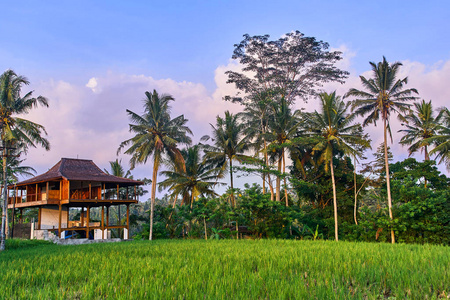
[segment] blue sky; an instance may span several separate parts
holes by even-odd
[[[341,66],[352,73],[345,86],[326,86],[341,93],[358,84],[358,76],[369,70],[369,61],[380,61],[384,54],[389,61],[400,61],[404,63],[402,76],[410,76],[410,85],[419,88],[420,97],[433,100],[435,107],[448,105],[450,93],[447,87],[450,78],[450,22],[448,17],[450,2],[445,1],[209,1],[10,1],[4,8],[0,22],[0,67],[1,71],[11,68],[31,81],[30,89],[49,98],[51,107],[47,110],[39,109],[30,114],[30,118],[46,126],[52,147],[49,153],[38,149],[30,151],[27,162],[42,173],[61,157],[93,158],[102,168],[114,158],[119,142],[128,138],[126,108],[139,112],[144,92],[154,88],[161,92],[171,93],[176,99],[174,113],[183,113],[189,118],[196,137],[207,134],[215,116],[228,108],[237,112],[240,108],[221,101],[221,96],[234,91],[226,84],[223,72],[236,66],[230,61],[234,44],[240,42],[243,34],[257,35],[270,34],[273,39],[293,30],[298,30],[309,36],[328,42],[331,47],[344,51],[344,60]],[[380,139],[379,128],[368,128],[375,143]],[[150,166],[135,170],[144,177]],[[405,149],[399,148],[400,158],[405,155]],[[306,107],[300,101],[298,107]],[[122,156],[125,163],[129,159]]]

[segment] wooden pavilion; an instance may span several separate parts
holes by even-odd
[[[38,207],[38,218],[36,230],[46,230],[54,232],[59,238],[64,237],[66,232],[77,232],[88,238],[91,230],[101,229],[101,239],[105,238],[105,233],[114,228],[124,228],[124,238],[128,238],[129,226],[129,205],[138,202],[137,186],[142,185],[144,182],[113,176],[105,173],[91,160],[63,158],[46,173],[13,185],[8,186],[8,208],[20,209]],[[126,225],[110,225],[109,214],[110,206],[126,205]],[[90,222],[90,210],[94,207],[101,207],[101,222]],[[80,220],[70,220],[69,208],[81,208]]]

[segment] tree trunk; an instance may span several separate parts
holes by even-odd
[[[358,225],[357,218],[357,189],[356,172],[356,157],[354,157],[354,196],[355,200],[354,205],[354,220],[356,225]]]
[[[387,132],[386,117],[385,115],[383,119],[384,123],[384,144],[385,164],[386,178],[387,190],[388,204],[389,216],[391,220],[393,220],[392,207],[391,193],[390,186],[389,161],[388,163],[387,139]],[[394,232],[391,228],[391,243],[395,244],[395,237]]]
[[[280,177],[281,176],[277,175],[276,184],[276,201],[279,202],[280,202],[280,186],[281,184]],[[278,170],[279,174],[281,173],[282,159],[281,155],[278,161]]]
[[[232,160],[230,157],[230,178],[231,194],[231,203],[234,208],[235,206],[235,199],[234,194],[233,177]]]
[[[334,214],[335,232],[335,240],[338,241],[338,223],[337,206],[336,191],[334,174],[333,161],[333,159],[331,159],[330,162],[330,168],[332,180],[333,194],[333,200]]]
[[[157,159],[155,155],[153,170],[152,182],[151,199],[150,219],[150,225],[149,240],[152,240],[153,238],[153,225],[154,209],[156,193],[157,173],[158,169],[157,164]]]
[[[7,168],[6,159],[7,153],[6,144],[3,140],[3,188],[4,188],[3,193],[3,197],[2,218],[1,234],[0,243],[0,251],[4,251],[5,249],[6,227],[7,219],[6,221],[7,215],[7,186],[6,173],[7,175],[6,168]]]
[[[207,240],[207,232],[206,221],[206,217],[204,217],[204,226],[205,236],[205,240]]]
[[[285,195],[285,204],[287,208],[289,206],[288,201],[288,195],[287,188],[286,177],[284,176],[283,181],[284,181]],[[283,166],[283,175],[286,175],[285,174],[285,152],[283,148],[282,154],[283,162],[282,160]]]

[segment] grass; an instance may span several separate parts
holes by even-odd
[[[448,298],[450,294],[450,249],[444,246],[416,245],[399,245],[320,241],[260,240],[229,240],[213,241],[191,240],[146,241],[70,246],[61,246],[45,244],[16,247],[0,254],[0,295],[13,299],[191,299],[392,299],[436,299],[440,297]]]

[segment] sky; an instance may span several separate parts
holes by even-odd
[[[351,73],[345,84],[327,84],[322,88],[328,92],[336,91],[340,96],[353,87],[360,88],[359,74],[370,77],[370,61],[379,62],[384,55],[389,62],[399,61],[403,64],[399,76],[409,78],[408,87],[419,89],[419,98],[432,101],[434,108],[450,105],[450,20],[448,16],[450,1],[268,1],[217,0],[193,1],[11,1],[4,5],[0,25],[0,71],[11,69],[29,79],[30,85],[23,88],[23,92],[33,91],[34,96],[42,95],[49,99],[50,108],[38,108],[28,114],[26,118],[45,126],[52,150],[30,149],[25,163],[42,174],[64,157],[92,159],[101,168],[109,168],[109,161],[116,160],[119,143],[129,138],[127,109],[141,114],[144,92],[155,89],[160,93],[170,93],[176,100],[172,104],[173,116],[184,114],[194,134],[193,141],[210,132],[210,124],[226,110],[237,112],[241,110],[241,106],[223,101],[221,97],[235,93],[234,87],[226,83],[225,71],[240,69],[231,58],[234,46],[242,40],[244,34],[255,35],[269,34],[274,41],[284,34],[295,30],[329,43],[331,49],[343,51],[343,59],[337,66]],[[407,157],[407,149],[398,145],[400,124],[394,118],[392,125],[394,142],[392,149],[396,161]],[[371,135],[374,151],[382,140],[382,127],[368,126],[367,131]],[[138,178],[151,177],[151,162],[136,168],[132,173]],[[297,100],[296,107],[310,111],[317,107],[317,101],[313,98],[307,103]],[[121,154],[122,163],[128,167],[129,156]],[[238,180],[240,187],[251,178]]]

